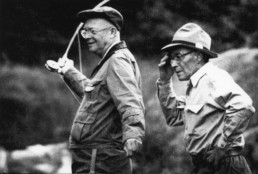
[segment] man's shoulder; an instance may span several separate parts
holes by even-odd
[[[208,79],[209,83],[211,83],[216,86],[222,86],[229,85],[231,86],[234,82],[235,84],[234,80],[230,74],[225,70],[220,68],[215,65],[211,65],[206,73],[206,75]]]
[[[209,77],[215,79],[219,79],[230,78],[230,79],[232,78],[230,74],[225,70],[221,68],[220,68],[217,66],[213,64],[210,64],[206,73]]]
[[[115,62],[126,61],[133,61],[133,62],[135,61],[135,57],[134,56],[127,48],[124,48],[122,49],[117,50],[111,55],[110,60],[111,62]]]

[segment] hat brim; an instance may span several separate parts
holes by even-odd
[[[171,50],[170,51],[175,49],[179,47],[185,47],[200,51],[209,56],[209,58],[217,58],[218,56],[218,54],[212,51],[204,49],[197,48],[197,47],[185,44],[179,43],[171,43],[173,44],[169,44],[165,46],[160,50],[163,51],[167,51]]]

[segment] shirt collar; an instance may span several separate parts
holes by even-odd
[[[190,77],[190,82],[192,83],[193,87],[197,87],[196,86],[201,78],[206,74],[211,67],[212,65],[212,63],[208,62],[210,63],[207,63],[204,65],[198,70]]]

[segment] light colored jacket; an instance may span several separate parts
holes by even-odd
[[[70,148],[75,148],[92,147],[96,148],[111,147],[123,147],[123,143],[130,138],[134,138],[142,141],[145,132],[144,107],[142,95],[140,72],[134,57],[127,48],[125,42],[120,42],[112,47],[94,70],[92,78],[87,78],[75,69],[69,71],[64,75],[64,79],[77,95],[82,98],[82,101],[77,112],[72,126],[70,138]]]
[[[159,100],[168,125],[173,126],[185,125],[185,132],[184,136],[186,144],[186,148],[189,153],[193,155],[205,152],[216,147],[232,149],[233,148],[243,149],[245,142],[244,143],[243,133],[246,129],[249,121],[255,110],[252,104],[252,100],[243,90],[240,86],[236,84],[230,75],[225,71],[216,67],[212,63],[207,63],[196,72],[190,79],[191,87],[188,94],[185,96],[177,97],[172,88],[173,87],[171,82],[163,82],[159,80],[157,82]]]

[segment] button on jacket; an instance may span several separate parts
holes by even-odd
[[[216,67],[211,63],[207,63],[191,76],[189,83],[189,88],[187,94],[178,98],[172,88],[173,88],[171,81],[167,82],[164,82],[159,79],[157,82],[158,94],[162,109],[168,125],[173,126],[185,125],[185,131],[184,136],[186,143],[186,148],[189,153],[193,155],[212,149],[216,147],[229,149],[236,148],[243,149],[244,143],[243,133],[246,129],[249,121],[255,110],[252,105],[252,101],[248,95],[242,90],[240,86],[236,84],[230,75],[225,71]]]
[[[125,141],[130,138],[141,140],[144,135],[145,126],[144,117],[144,107],[141,88],[140,72],[134,57],[127,48],[125,42],[120,42],[112,47],[94,70],[91,78],[87,78],[75,69],[69,70],[64,76],[65,81],[82,100],[79,108],[77,112],[72,126],[70,138],[70,148],[100,148],[117,147],[121,149]]]

